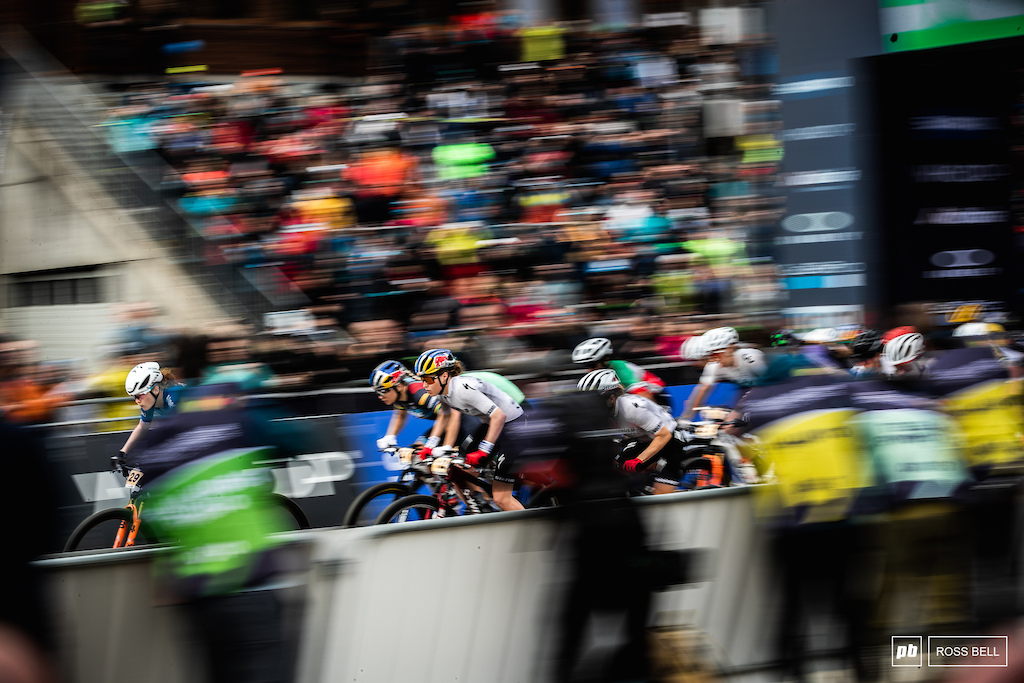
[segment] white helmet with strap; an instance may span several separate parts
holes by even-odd
[[[130,370],[125,381],[125,389],[127,393],[132,396],[142,395],[151,391],[153,387],[163,380],[163,376],[160,370],[159,364],[155,362],[146,362],[137,365]]]

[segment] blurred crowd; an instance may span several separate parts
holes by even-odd
[[[505,24],[499,14],[458,18],[446,27],[400,29],[378,41],[374,74],[355,84],[299,82],[270,74],[218,80],[123,84],[105,127],[111,147],[132,163],[167,162],[163,191],[203,236],[203,256],[208,268],[240,272],[273,303],[274,315],[247,321],[264,334],[266,351],[321,386],[361,378],[383,357],[411,358],[426,346],[450,346],[478,367],[529,370],[588,336],[627,330],[638,356],[657,356],[658,339],[686,334],[695,315],[747,321],[780,303],[769,234],[781,215],[781,199],[772,186],[781,148],[773,135],[780,122],[769,84],[774,52],[766,38],[716,46],[695,27],[601,31],[554,27],[521,30]]]

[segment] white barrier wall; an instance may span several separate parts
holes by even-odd
[[[565,566],[566,531],[542,510],[379,527],[316,530],[293,535],[310,560],[294,576],[296,586],[283,592],[290,610],[289,629],[297,631],[296,680],[300,683],[339,681],[383,683],[440,682],[536,683],[550,680],[549,667],[556,636],[556,618]],[[658,593],[654,608],[654,624],[697,626],[706,634],[718,662],[727,669],[754,669],[770,660],[776,602],[763,541],[755,526],[749,489],[721,489],[638,500],[652,546],[661,549],[706,548],[715,550],[710,582]],[[70,680],[79,683],[113,683],[143,680],[154,683],[172,683],[203,680],[173,608],[153,606],[148,574],[151,551],[135,550],[97,555],[65,556],[40,562],[51,574],[61,630],[62,662]],[[594,632],[600,642],[613,637],[607,627]],[[768,680],[765,672],[733,680]]]

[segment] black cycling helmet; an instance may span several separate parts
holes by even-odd
[[[769,339],[772,347],[779,347],[794,346],[799,344],[799,341],[793,333],[792,330],[786,329],[782,329],[772,334]]]
[[[851,344],[851,349],[853,356],[859,359],[869,359],[875,357],[881,352],[883,344],[881,335],[877,330],[867,329],[858,334],[853,340]]]

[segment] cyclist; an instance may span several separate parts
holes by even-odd
[[[752,386],[767,371],[767,364],[763,352],[750,348],[741,348],[737,331],[731,327],[720,327],[709,330],[702,335],[703,349],[709,360],[705,366],[696,389],[692,392],[681,415],[681,419],[688,420],[696,407],[700,407],[719,381],[733,382],[746,387]]]
[[[585,366],[589,371],[608,368],[613,370],[629,394],[635,394],[662,403],[668,399],[664,395],[665,382],[649,371],[631,362],[619,360],[610,360],[614,350],[609,339],[599,337],[585,340],[574,348],[572,354],[572,362]]]
[[[623,386],[612,369],[598,369],[590,372],[578,382],[577,388],[582,391],[597,391],[604,397],[621,431],[632,440],[622,451],[623,469],[627,474],[643,471],[663,458],[666,463],[654,477],[654,491],[656,495],[674,492],[680,484],[679,468],[684,456],[682,442],[674,437],[675,421],[670,414],[657,404],[643,396],[626,394]]]
[[[118,470],[122,469],[125,457],[149,429],[155,416],[164,416],[175,412],[186,385],[179,382],[169,368],[161,368],[157,362],[145,362],[137,365],[130,370],[125,380],[125,392],[134,398],[141,411],[140,421],[132,431],[122,448],[112,458]]]
[[[511,397],[493,384],[478,377],[463,376],[464,367],[449,349],[429,349],[417,357],[413,372],[425,383],[428,394],[438,397],[443,404],[452,409],[446,428],[445,443],[453,443],[459,432],[462,414],[475,416],[482,422],[472,435],[470,443],[475,444],[475,450],[466,454],[465,463],[475,468],[493,459],[496,466],[492,486],[492,499],[504,511],[523,509],[523,505],[513,496],[514,475],[513,468],[518,451],[517,441],[508,434],[510,425],[514,423],[526,424],[525,410]]]
[[[867,378],[878,377],[882,375],[880,358],[883,346],[881,334],[877,330],[867,329],[860,332],[853,340],[850,348],[854,364],[850,369],[851,374],[859,378]]]
[[[384,450],[397,446],[397,436],[405,426],[409,414],[424,419],[431,420],[433,424],[424,437],[417,438],[417,443],[422,443],[423,447],[420,451],[421,457],[428,457],[441,442],[450,413],[449,409],[437,397],[430,394],[421,381],[417,381],[404,365],[394,360],[388,360],[378,365],[372,372],[369,381],[379,399],[393,410],[385,435],[376,441],[377,449]]]
[[[953,331],[953,336],[962,340],[965,346],[987,346],[991,348],[996,357],[1008,370],[1013,378],[1018,378],[1024,375],[1024,353],[1017,349],[1011,348],[1011,341],[1003,326],[996,323],[974,322],[962,324]]]

